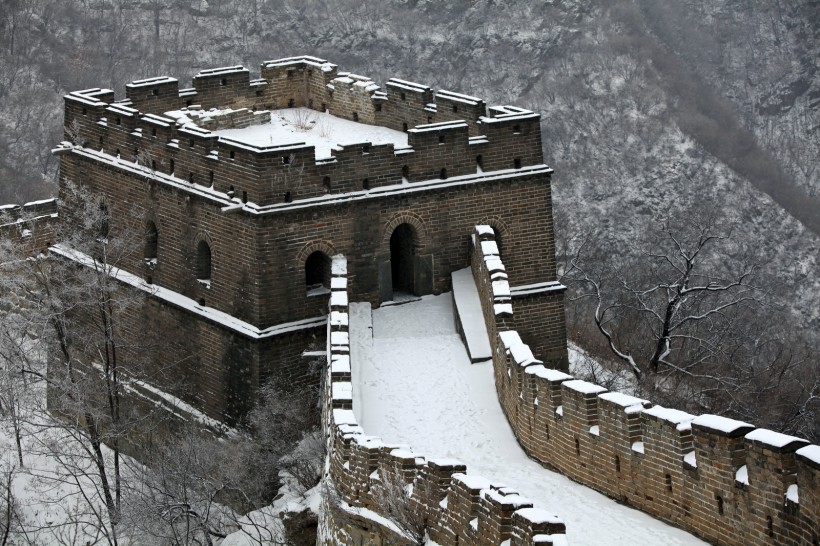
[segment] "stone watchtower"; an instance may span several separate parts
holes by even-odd
[[[567,368],[562,286],[556,282],[550,180],[552,169],[544,165],[538,113],[510,106],[487,107],[481,99],[391,78],[383,88],[366,77],[344,72],[325,60],[304,56],[264,62],[259,80],[240,66],[201,71],[193,79],[193,88],[180,89],[177,79],[164,77],[136,81],[126,86],[126,99],[115,100],[113,91],[93,88],[65,96],[65,125],[71,139],[55,151],[60,157],[61,188],[67,180],[90,188],[108,208],[112,230],[122,214],[140,212],[145,235],[144,250],[121,267],[133,275],[129,288],[145,293],[145,313],[138,319],[181,331],[186,342],[172,350],[191,352],[186,358],[172,359],[189,384],[177,394],[215,418],[234,418],[250,406],[256,386],[270,379],[295,387],[311,381],[304,351],[324,347],[325,315],[331,280],[331,256],[340,253],[347,257],[350,299],[378,304],[394,299],[394,293],[437,294],[451,289],[451,273],[470,264],[470,237],[477,223],[494,228],[517,309],[511,325],[548,366]]]

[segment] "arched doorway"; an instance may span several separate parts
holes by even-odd
[[[395,228],[390,238],[390,255],[392,287],[394,294],[412,294],[416,292],[414,284],[415,271],[414,273],[416,245],[416,234],[414,229],[410,224],[402,223]]]
[[[305,280],[307,295],[318,295],[328,293],[330,289],[331,267],[331,260],[327,254],[318,250],[310,254],[305,262]]]

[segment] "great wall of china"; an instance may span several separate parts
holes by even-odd
[[[139,208],[154,242],[146,254],[122,265],[157,308],[154,327],[168,331],[168,322],[190,343],[173,349],[189,355],[192,346],[203,347],[193,367],[173,371],[193,383],[178,395],[213,418],[231,420],[243,411],[261,382],[277,378],[298,387],[314,380],[304,373],[304,348],[327,335],[327,364],[323,392],[323,420],[329,452],[326,476],[330,489],[321,526],[320,543],[413,543],[379,501],[378,490],[388,477],[399,475],[412,493],[406,500],[421,517],[430,538],[441,545],[558,544],[573,533],[556,516],[532,506],[519,493],[468,473],[462,461],[420,458],[408,448],[368,437],[353,417],[346,309],[349,301],[386,302],[398,286],[418,295],[450,291],[452,271],[469,265],[477,286],[490,341],[498,398],[521,445],[535,460],[601,492],[717,544],[820,544],[820,446],[717,416],[693,416],[576,380],[567,375],[562,287],[556,283],[549,168],[543,164],[539,115],[511,106],[489,107],[480,99],[393,78],[382,89],[366,77],[337,72],[335,65],[311,56],[265,62],[257,80],[243,66],[201,71],[186,90],[173,77],[133,81],[118,102],[111,90],[91,89],[66,95],[66,142],[55,150],[61,161],[61,184],[70,179],[87,186],[109,206],[114,231],[118,217]],[[273,110],[303,107],[360,123],[386,127],[405,134],[408,144],[360,142],[334,147],[322,158],[314,145],[288,141],[259,145],[216,134],[216,130],[248,128],[270,120]],[[3,237],[34,240],[43,249],[54,242],[54,201],[3,209]],[[413,272],[406,281],[391,277],[391,262],[401,263]],[[311,292],[311,279],[327,291]],[[206,113],[196,124],[183,119]],[[397,232],[404,239],[392,249]]]
[[[508,324],[515,313],[506,272],[490,226],[477,226],[473,235],[472,272],[477,285],[493,351],[494,374],[499,399],[519,442],[533,458],[581,483],[718,545],[817,544],[820,519],[820,447],[799,439],[715,415],[696,416],[603,388],[544,366]],[[321,544],[357,543],[413,544],[379,501],[384,480],[399,474],[407,486],[407,503],[423,514],[429,538],[442,546],[558,544],[566,537],[561,518],[533,507],[522,495],[480,477],[470,476],[460,461],[418,458],[409,448],[366,435],[352,412],[351,366],[347,335],[347,283],[344,256],[335,257],[337,283],[330,301],[324,419],[329,455],[327,482],[338,490],[338,501],[326,503]]]

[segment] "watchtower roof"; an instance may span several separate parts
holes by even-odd
[[[221,138],[257,147],[297,144],[315,146],[315,156],[317,160],[332,157],[334,149],[338,146],[348,146],[353,144],[370,143],[374,145],[393,144],[396,148],[408,146],[408,135],[404,132],[381,126],[361,123],[306,108],[272,110],[270,122],[243,128],[220,129],[212,132]]]

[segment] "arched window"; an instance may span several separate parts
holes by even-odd
[[[148,221],[146,227],[144,253],[144,259],[148,265],[152,265],[156,264],[158,247],[158,232],[155,223],[152,221]]]
[[[328,293],[330,289],[331,267],[331,260],[328,255],[321,251],[315,251],[308,256],[305,265],[305,280],[307,295],[318,295]]]
[[[196,253],[196,268],[195,270],[196,278],[203,284],[210,287],[211,273],[211,262],[212,256],[211,249],[207,242],[203,240],[200,240],[197,246]]]

